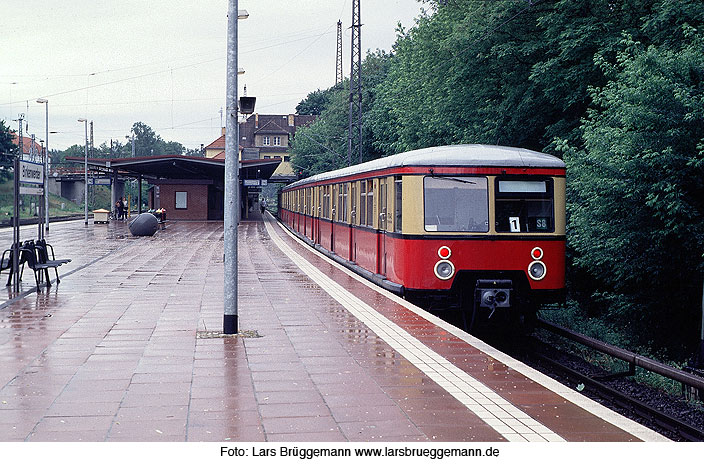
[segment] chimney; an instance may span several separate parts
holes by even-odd
[[[221,132],[221,136],[225,136],[226,132],[226,127],[222,127]]]
[[[293,126],[295,125],[295,121],[294,114],[289,114],[288,117],[288,124],[289,126]]]

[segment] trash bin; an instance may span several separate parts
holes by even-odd
[[[108,219],[109,211],[104,209],[93,210],[94,218],[94,223],[108,223],[109,221]]]

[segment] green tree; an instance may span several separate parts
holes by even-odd
[[[11,169],[13,166],[13,156],[18,148],[12,141],[12,134],[9,128],[5,126],[4,120],[0,120],[0,181],[9,179],[11,174]]]
[[[583,149],[572,148],[567,152],[569,229],[568,240],[575,268],[592,280],[578,285],[591,292],[584,306],[640,338],[684,353],[695,342],[700,312],[691,304],[699,302],[704,266],[704,125],[704,39],[691,28],[685,27],[686,45],[673,49],[662,46],[646,46],[628,36],[620,42],[621,49],[613,64],[602,57],[599,62],[609,81],[605,86],[592,89],[591,96],[595,104],[581,128],[585,145]]]
[[[303,177],[347,166],[347,145],[349,118],[349,82],[347,81],[340,85],[315,93],[314,101],[319,103],[324,102],[320,115],[313,124],[297,130],[292,146],[292,162],[298,174]],[[368,53],[362,64],[362,72],[364,77],[362,97],[362,108],[364,116],[368,115],[375,102],[378,85],[386,78],[390,55],[383,51],[378,51]],[[374,137],[369,126],[369,120],[365,118],[363,122],[363,147],[362,151],[364,160],[375,159],[384,155],[374,143]]]
[[[542,44],[544,30],[537,22],[537,18],[547,7],[543,4],[532,5],[513,1],[477,2],[469,0],[455,0],[437,8],[435,14],[421,16],[414,27],[407,31],[400,30],[387,76],[377,93],[377,102],[372,112],[372,129],[380,152],[391,153],[430,146],[461,143],[480,143],[503,144],[540,149],[546,144],[543,134],[549,114],[543,112],[546,103],[541,91],[530,79],[532,65],[545,56]]]
[[[163,140],[155,132],[150,126],[142,122],[135,122],[132,127],[132,131],[135,136],[135,156],[148,156],[161,154],[160,151]]]
[[[317,90],[309,93],[304,100],[299,103],[296,108],[296,113],[299,115],[320,115],[326,108],[334,88],[331,88],[327,90]]]

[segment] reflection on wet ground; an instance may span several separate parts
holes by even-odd
[[[238,282],[239,336],[222,336],[223,304],[223,222],[172,222],[152,237],[132,237],[125,222],[85,225],[81,220],[52,224],[47,238],[59,256],[73,259],[60,269],[61,283],[36,288],[30,271],[26,271],[19,295],[8,288],[0,299],[0,441],[494,441],[506,438],[393,347],[315,283],[272,243],[262,222],[246,221],[239,226]],[[589,416],[555,395],[542,397],[543,388],[393,302],[307,253],[307,258],[346,289],[374,304],[381,314],[412,331],[416,338],[492,388],[521,388],[509,397],[531,416],[553,424],[558,419],[555,408],[566,409],[571,425]],[[625,440],[633,437],[606,423],[590,422],[597,428],[569,436],[572,440]],[[13,232],[0,229],[0,245],[10,246]],[[22,240],[36,236],[36,227],[22,227]],[[539,395],[544,403],[526,402],[525,393]]]

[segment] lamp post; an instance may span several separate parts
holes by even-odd
[[[238,11],[238,0],[229,0],[228,5],[227,64],[226,117],[225,158],[224,228],[224,309],[223,334],[238,334],[237,271],[237,228],[240,208],[239,163],[238,151],[239,145],[238,110],[238,26],[238,20],[249,16],[246,10]]]
[[[87,119],[78,119],[79,122],[83,122],[85,125],[85,142],[84,165],[84,222],[87,227],[88,224],[88,184],[87,169],[88,147],[88,123]]]
[[[48,170],[48,161],[49,157],[48,148],[48,137],[49,133],[48,126],[48,99],[40,98],[36,102],[41,104],[45,104],[45,114],[46,118],[45,123],[45,133],[44,160],[44,192],[43,196],[44,200],[44,218],[45,230],[49,231],[49,200],[48,179],[49,175]]]

